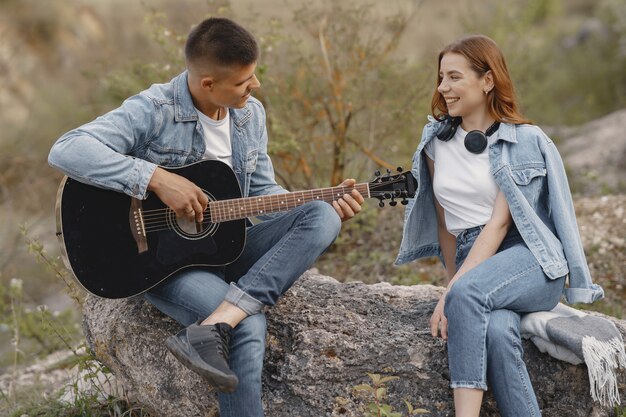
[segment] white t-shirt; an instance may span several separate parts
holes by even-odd
[[[226,109],[226,116],[220,120],[214,120],[207,116],[196,108],[203,131],[206,147],[203,159],[217,159],[227,164],[232,167],[232,149],[230,131],[230,117],[228,109]]]
[[[486,224],[491,217],[497,194],[499,189],[490,172],[488,148],[480,154],[473,154],[464,147],[464,140],[467,133],[459,126],[454,137],[446,142],[434,137],[425,148],[425,152],[435,163],[435,172],[433,182],[434,195],[444,210],[447,230],[452,234],[456,236],[464,230],[473,227]],[[497,135],[493,135],[487,138],[490,146],[495,140]]]

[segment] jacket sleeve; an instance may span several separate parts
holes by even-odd
[[[405,209],[404,223],[400,248],[394,264],[399,265],[427,256],[438,256],[443,264],[443,259],[439,243],[435,207],[435,199],[429,172],[421,152],[427,144],[426,139],[430,136],[429,141],[433,140],[435,129],[438,127],[431,116],[429,116],[429,123],[423,128],[420,142],[412,159],[412,174],[418,183],[415,197],[410,199]]]
[[[544,159],[546,164],[550,210],[552,220],[555,226],[557,236],[563,247],[569,270],[570,289],[566,289],[566,295],[568,299],[575,299],[581,302],[590,303],[603,297],[603,291],[598,285],[592,284],[590,273],[586,260],[575,214],[573,203],[565,170],[561,157],[554,143],[550,139],[545,143],[544,152]]]
[[[77,180],[88,184],[121,192],[136,198],[145,198],[148,184],[157,165],[129,155],[139,143],[143,143],[154,134],[157,111],[152,101],[145,96],[137,95],[128,99],[118,108],[84,125],[66,133],[58,139],[51,149],[48,159],[50,165]]]

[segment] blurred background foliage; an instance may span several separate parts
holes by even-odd
[[[156,82],[165,82],[184,69],[181,47],[190,28],[204,17],[218,15],[234,18],[255,33],[263,49],[257,72],[263,86],[256,96],[266,105],[271,152],[279,181],[292,189],[329,186],[348,176],[367,181],[376,168],[408,167],[425,121],[436,79],[437,51],[464,33],[483,33],[495,39],[505,53],[524,113],[540,126],[578,125],[626,106],[626,7],[623,0],[486,0],[481,2],[418,0],[391,0],[381,4],[362,0],[302,2],[281,0],[254,1],[201,0],[128,2],[120,0],[71,0],[60,2],[33,0],[1,0],[0,5],[0,105],[0,269],[0,342],[11,340],[10,283],[13,278],[23,281],[22,303],[33,307],[44,303],[51,311],[63,311],[64,324],[69,313],[78,319],[80,309],[68,300],[62,281],[36,261],[20,231],[20,224],[54,256],[58,256],[54,222],[55,194],[61,175],[47,166],[48,148],[61,134],[119,105],[124,99]],[[380,210],[371,201],[363,213],[346,225],[338,241],[316,266],[323,272],[341,280],[386,281],[398,284],[442,283],[443,271],[433,259],[398,267],[391,267],[399,244],[403,212],[399,207]],[[18,358],[23,362],[57,347],[51,343],[35,343]],[[0,369],[15,358],[0,356]]]

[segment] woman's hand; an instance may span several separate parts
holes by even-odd
[[[441,333],[441,337],[445,340],[448,338],[447,331],[448,324],[447,319],[444,313],[445,302],[445,298],[447,294],[447,290],[441,297],[435,308],[430,320],[431,328],[431,332],[433,337],[437,337],[440,329]]]

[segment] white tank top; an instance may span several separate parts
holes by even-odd
[[[464,147],[464,140],[467,133],[459,126],[454,137],[446,142],[435,138],[431,140],[425,149],[426,154],[435,162],[435,170],[433,182],[434,195],[444,210],[447,230],[456,237],[462,230],[485,224],[490,220],[498,190],[498,188],[490,172],[488,148],[480,154],[472,154]],[[487,138],[490,146],[495,140],[496,134]]]
[[[230,117],[228,109],[226,109],[226,116],[220,120],[214,120],[204,114],[196,108],[203,131],[206,149],[202,159],[216,159],[226,163],[232,167],[232,150],[230,130]]]

